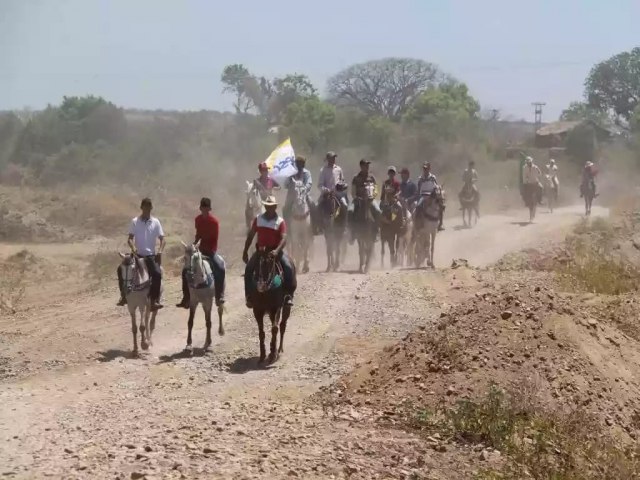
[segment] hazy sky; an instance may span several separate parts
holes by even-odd
[[[231,99],[221,93],[220,73],[228,63],[244,63],[254,74],[274,76],[295,72],[306,73],[322,91],[329,76],[350,64],[388,56],[406,56],[430,60],[467,83],[484,108],[498,108],[506,115],[532,119],[531,101],[545,101],[544,120],[555,119],[570,100],[581,99],[583,82],[592,64],[640,44],[640,1],[636,0],[326,0],[314,2],[302,0],[238,1],[188,0],[0,0],[0,110],[26,107],[37,109],[49,103],[59,103],[63,95],[96,94],[125,107],[176,109],[230,109]]]

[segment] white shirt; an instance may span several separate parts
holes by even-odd
[[[523,171],[523,183],[529,185],[538,183],[540,179],[541,174],[540,170],[537,165],[533,164],[531,166],[525,165]]]
[[[320,173],[319,178],[318,188],[321,189],[324,187],[331,191],[335,191],[336,184],[341,181],[344,181],[343,173],[341,167],[335,165],[332,167],[327,166],[323,167]]]
[[[163,237],[164,233],[160,221],[156,218],[152,216],[147,220],[144,220],[140,217],[133,218],[129,228],[129,235],[133,235],[134,237],[135,246],[139,255],[144,256],[155,255],[156,244],[159,237]]]

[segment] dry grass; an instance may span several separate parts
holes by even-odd
[[[7,314],[14,314],[19,310],[21,302],[24,299],[26,278],[30,260],[32,256],[28,250],[24,249],[8,258],[5,262],[0,265],[0,313]]]
[[[493,479],[520,479],[524,478],[564,480],[576,479],[591,480],[630,480],[640,477],[640,449],[624,447],[603,432],[595,418],[583,410],[577,408],[570,411],[553,411],[534,401],[532,396],[517,388],[509,393],[492,384],[485,396],[477,400],[461,400],[452,407],[441,406],[435,411],[419,410],[412,416],[410,424],[428,434],[436,432],[458,443],[476,445],[497,450],[503,454],[505,460],[499,467],[479,473],[477,478],[486,480]]]
[[[118,254],[112,251],[99,251],[90,256],[86,271],[86,276],[89,278],[99,282],[108,281],[106,280],[112,281],[117,278],[116,275],[116,271],[117,267],[120,262],[120,258]]]

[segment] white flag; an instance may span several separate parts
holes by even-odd
[[[276,147],[276,148],[265,161],[266,164],[269,170],[269,176],[281,185],[284,185],[285,180],[296,173],[298,172],[294,162],[295,156],[293,148],[289,137],[286,140]]]

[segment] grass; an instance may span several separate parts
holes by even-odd
[[[524,478],[563,480],[630,480],[640,477],[640,447],[628,448],[618,444],[604,433],[595,418],[585,411],[578,408],[568,411],[553,411],[534,401],[529,390],[521,388],[508,392],[492,384],[484,396],[476,400],[461,400],[452,406],[440,405],[434,412],[427,409],[417,410],[411,418],[411,425],[429,434],[437,432],[455,442],[495,449],[501,452],[505,460],[498,468],[482,470],[476,477],[483,480]]]
[[[89,257],[89,261],[86,272],[88,277],[94,280],[101,282],[107,280],[116,280],[116,270],[121,260],[118,254],[112,251],[100,251],[93,254]]]

